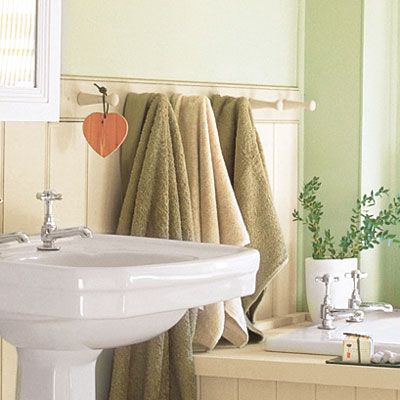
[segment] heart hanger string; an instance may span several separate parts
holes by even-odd
[[[103,118],[106,119],[109,111],[109,104],[107,101],[106,103],[107,89],[106,87],[102,87],[94,83],[94,84],[102,95],[103,113]]]

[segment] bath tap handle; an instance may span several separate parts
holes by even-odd
[[[327,273],[327,274],[315,278],[315,281],[318,282],[324,283],[325,285],[329,285],[336,282],[340,281],[340,278],[331,274]]]
[[[368,277],[368,274],[356,269],[356,270],[351,271],[350,273],[346,273],[344,277],[353,279],[354,287],[355,288],[359,287],[358,286],[358,283],[359,281]]]
[[[316,277],[315,280],[316,282],[320,282],[324,284],[325,286],[325,293],[324,300],[323,304],[327,305],[331,305],[331,297],[330,299],[331,292],[331,288],[333,283],[336,283],[340,281],[340,278],[329,273],[327,273],[322,276]]]
[[[358,309],[362,303],[362,301],[359,290],[359,284],[360,280],[367,278],[368,274],[366,273],[361,272],[361,271],[357,269],[345,274],[345,277],[353,280],[353,289],[352,294],[349,300],[348,299],[349,308],[354,309]]]
[[[45,201],[46,202],[50,202],[56,200],[62,200],[62,194],[60,193],[58,193],[50,189],[51,190],[46,190],[42,192],[38,192],[35,197],[39,200]]]

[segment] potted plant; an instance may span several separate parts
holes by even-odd
[[[309,311],[313,322],[318,323],[320,319],[320,305],[323,299],[324,286],[314,280],[317,277],[329,272],[340,278],[339,282],[333,285],[332,292],[332,299],[335,306],[339,308],[347,308],[352,289],[352,280],[346,278],[345,274],[357,269],[358,257],[361,251],[372,248],[384,242],[400,243],[395,234],[389,231],[389,227],[397,225],[400,221],[400,195],[392,199],[386,207],[375,213],[373,211],[378,199],[389,195],[389,190],[382,187],[378,190],[365,194],[356,201],[356,205],[352,210],[349,227],[343,236],[337,242],[331,233],[330,229],[322,229],[321,224],[323,213],[323,205],[316,195],[321,186],[320,177],[313,177],[304,187],[298,198],[302,211],[294,210],[292,214],[294,220],[305,225],[312,234],[312,257],[305,259],[306,292]]]

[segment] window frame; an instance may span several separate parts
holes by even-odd
[[[60,68],[61,14],[61,0],[37,0],[37,33],[36,56],[36,84],[34,88],[18,88],[0,87],[0,121],[58,121],[60,113]]]

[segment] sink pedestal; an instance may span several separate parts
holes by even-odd
[[[17,400],[95,400],[95,366],[97,358],[101,352],[100,350],[63,351],[39,350],[22,348],[18,350],[18,367]]]

